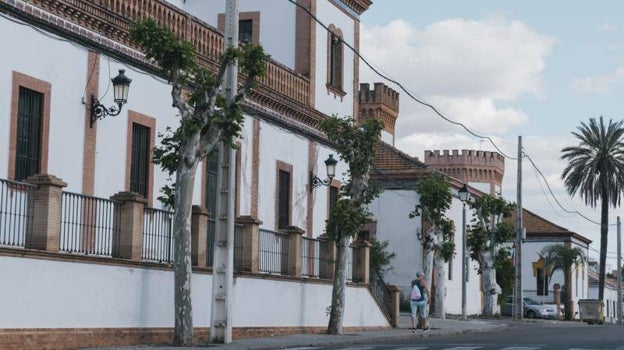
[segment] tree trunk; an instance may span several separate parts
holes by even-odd
[[[173,232],[174,236],[174,305],[175,325],[174,344],[187,346],[193,344],[193,331],[191,289],[192,266],[191,259],[191,215],[192,199],[197,163],[194,159],[189,163],[181,160],[177,168]],[[198,145],[189,141],[190,145],[183,145],[187,150],[181,153],[194,155]]]
[[[442,319],[445,319],[445,308],[446,286],[446,281],[447,277],[446,272],[446,263],[444,257],[440,254],[436,252],[434,259],[434,270],[436,273],[436,284],[435,289],[434,308],[431,316]]]
[[[565,298],[564,303],[565,307],[564,314],[566,320],[572,320],[574,314],[572,298],[572,290],[571,286],[572,280],[572,271],[571,266],[564,268],[564,282]]]
[[[342,322],[344,314],[345,294],[347,272],[348,254],[350,235],[343,234],[336,243],[337,247],[336,256],[335,270],[332,293],[332,301],[330,313],[330,317],[328,326],[327,333],[336,335],[343,334]]]
[[[488,251],[481,253],[481,259],[482,263],[480,267],[482,276],[484,299],[484,304],[483,315],[488,316],[492,316],[500,311],[497,302],[498,295],[502,292],[500,287],[496,281],[496,271],[494,267],[494,256]]]
[[[604,289],[605,283],[606,263],[607,247],[608,237],[608,210],[609,212],[608,190],[604,185],[602,190],[601,207],[601,226],[600,233],[601,231],[599,266],[599,289],[598,300],[604,300]]]

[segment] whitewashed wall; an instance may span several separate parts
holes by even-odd
[[[99,90],[102,103],[107,106],[113,105],[112,96],[112,85],[109,80],[118,74],[118,69],[126,69],[125,75],[132,79],[127,102],[119,116],[110,117],[97,121],[96,169],[95,184],[95,195],[105,198],[125,188],[127,148],[131,146],[126,143],[126,136],[128,132],[128,111],[131,110],[156,119],[155,145],[160,143],[159,133],[164,133],[167,126],[176,127],[180,125],[177,110],[172,108],[171,87],[165,81],[146,74],[141,71],[116,62],[102,55],[100,62],[100,71]],[[154,177],[154,186],[151,190],[156,198],[159,194],[159,190],[165,182],[167,176],[155,165],[154,172],[149,175]],[[201,167],[197,173],[198,177],[196,180],[194,204],[200,204]],[[154,205],[158,206],[156,199]]]
[[[173,273],[169,271],[143,268],[0,256],[0,278],[3,282],[0,291],[0,328],[71,328],[136,327],[174,327],[173,304]],[[331,304],[331,285],[299,282],[278,281],[254,278],[234,278],[233,317],[234,327],[322,327],[327,325],[328,319],[324,309]],[[366,287],[347,287],[344,327],[364,327],[389,326]],[[212,275],[194,274],[192,281],[193,315],[195,327],[206,327],[210,326]]]
[[[15,71],[48,82],[52,85],[51,93],[49,153],[64,155],[49,160],[48,171],[71,183],[74,190],[82,187],[82,157],[74,157],[76,146],[82,149],[85,106],[81,103],[86,83],[87,57],[85,50],[64,41],[49,38],[36,31],[29,26],[17,24],[2,18],[0,22],[0,33],[12,33],[3,37],[3,50],[4,54],[0,55],[0,113],[0,172],[2,178],[8,178],[9,133],[12,91],[12,72]],[[12,52],[20,55],[8,54]]]
[[[457,190],[453,189],[454,196],[450,208],[446,214],[448,218],[454,221],[456,230],[454,237],[455,247],[455,256],[447,266],[447,271],[452,268],[451,279],[447,281],[446,312],[450,314],[462,314],[462,308],[462,226],[462,203],[457,196]],[[466,267],[467,271],[466,294],[466,310],[468,315],[481,313],[481,278],[478,272],[479,266],[477,262],[471,259],[469,249],[467,249],[466,254],[468,262]],[[466,224],[470,225],[474,211],[466,205]]]
[[[381,241],[389,241],[387,250],[396,254],[391,264],[392,268],[385,276],[386,283],[395,285],[401,288],[406,296],[409,290],[411,280],[415,279],[415,274],[423,269],[423,261],[422,244],[417,236],[421,229],[422,220],[419,216],[410,220],[409,215],[419,200],[418,194],[411,190],[385,190],[371,205],[371,210],[379,220],[377,224],[377,238]],[[455,236],[456,256],[451,262],[453,271],[452,279],[447,281],[446,312],[450,314],[461,314],[461,237],[462,205],[458,198],[454,197],[451,208],[446,215],[455,222],[457,229]],[[477,314],[481,312],[481,306],[480,277],[477,273],[478,263],[469,259],[467,290],[467,314]],[[467,207],[467,223],[470,222],[471,212]]]
[[[260,35],[259,40],[266,52],[270,54],[272,58],[293,70],[295,66],[295,22],[296,18],[295,14],[296,6],[288,1],[278,0],[265,0],[261,1],[253,0],[239,0],[239,12],[260,11]],[[181,8],[216,28],[218,27],[218,14],[225,13],[226,4],[224,0],[213,0],[209,1],[201,0],[186,0]]]
[[[345,97],[334,96],[334,94],[328,91],[326,86],[327,80],[327,30],[320,25],[316,25],[316,41],[317,45],[316,58],[316,77],[315,108],[324,113],[330,115],[336,114],[340,116],[353,116],[353,99],[357,97],[357,91],[353,92],[354,72],[354,53],[345,45],[343,51],[344,62],[343,69],[343,89],[346,93]],[[317,1],[317,18],[327,26],[333,24],[338,28],[342,30],[344,40],[354,48],[354,23],[353,19],[337,8],[334,4],[329,1]]]
[[[559,283],[563,292],[564,280],[563,272],[560,270],[555,271],[548,285],[548,296],[537,296],[537,279],[533,271],[533,263],[537,262],[540,258],[539,252],[546,246],[554,244],[564,244],[560,240],[550,239],[546,238],[544,239],[535,239],[531,240],[527,239],[522,246],[522,280],[523,296],[532,298],[547,303],[552,303],[554,299],[554,284]],[[589,293],[587,264],[580,264],[572,269],[572,301],[577,312],[578,310],[578,299],[592,298]],[[587,249],[584,245],[574,239],[573,247],[581,248],[587,255]],[[578,318],[577,314],[574,318]]]

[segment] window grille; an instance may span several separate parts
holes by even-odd
[[[148,198],[148,183],[149,175],[150,149],[150,128],[140,124],[133,123],[132,130],[132,147],[131,170],[130,190],[141,195],[145,198]]]
[[[279,187],[278,202],[279,200],[278,209],[278,229],[282,229],[288,227],[290,224],[290,173],[283,170],[279,170]]]
[[[15,169],[15,180],[20,181],[40,172],[41,160],[41,149],[43,110],[43,106],[44,94],[37,92],[20,86],[19,91],[16,146]]]
[[[239,42],[252,42],[253,34],[253,20],[249,19],[250,20],[240,20],[239,23],[239,35],[238,33]]]

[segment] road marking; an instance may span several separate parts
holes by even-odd
[[[534,350],[541,349],[541,347],[525,347],[520,346],[516,347],[507,347],[500,350]]]
[[[473,350],[483,348],[481,347],[473,347],[461,346],[459,347],[445,348],[445,350]]]

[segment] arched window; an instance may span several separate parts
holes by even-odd
[[[342,31],[333,25],[330,25],[328,35],[327,60],[327,87],[335,93],[341,96],[346,95],[343,89],[344,69],[344,47]]]

